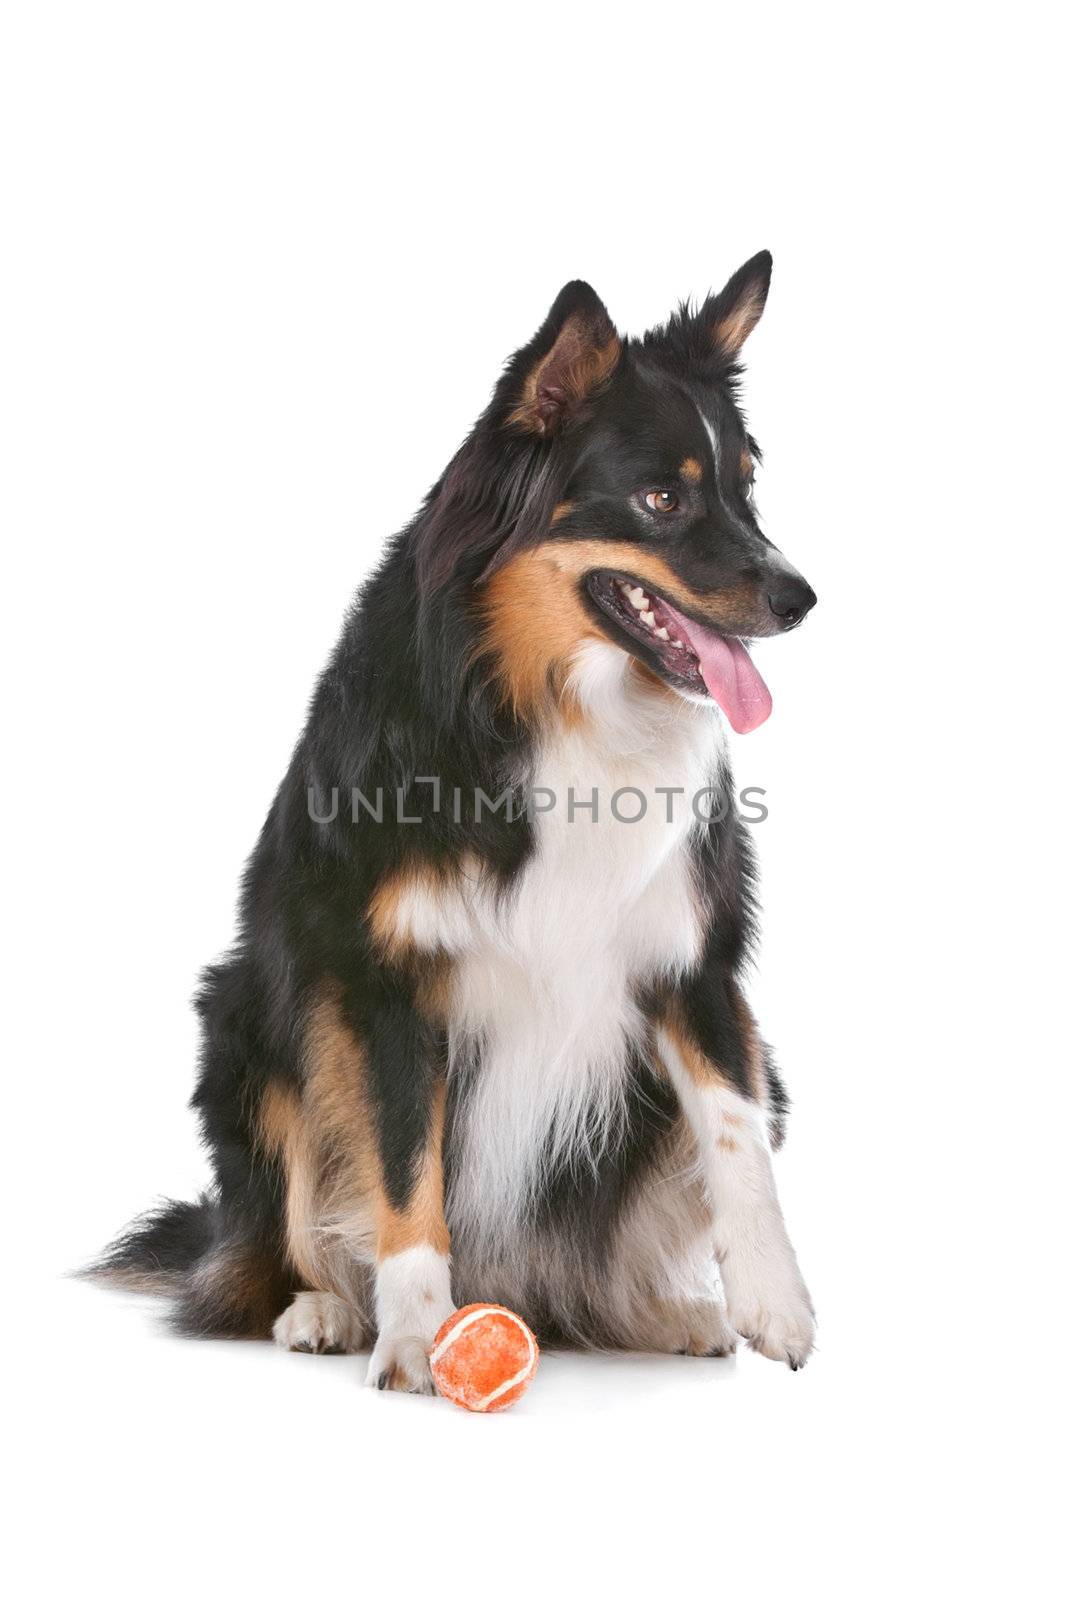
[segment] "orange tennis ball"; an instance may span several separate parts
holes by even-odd
[[[481,1412],[502,1410],[512,1405],[524,1394],[533,1379],[539,1360],[539,1346],[531,1330],[517,1314],[499,1305],[476,1303],[460,1308],[445,1321],[435,1337],[430,1356],[431,1373],[439,1393],[464,1409]]]

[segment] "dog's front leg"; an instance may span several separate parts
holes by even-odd
[[[454,1308],[451,1297],[449,1259],[450,1240],[444,1214],[443,1147],[445,1086],[442,1067],[435,1062],[421,1020],[409,1009],[394,1005],[376,1018],[368,1039],[368,1086],[374,1103],[371,1132],[377,1151],[378,1180],[374,1195],[376,1340],[366,1381],[376,1388],[433,1394],[429,1352],[435,1333]]]
[[[697,1144],[703,1180],[712,1214],[712,1238],[723,1281],[730,1323],[762,1354],[788,1363],[795,1371],[805,1363],[813,1347],[814,1323],[811,1301],[785,1227],[774,1181],[765,1113],[754,1096],[735,1087],[684,1030],[665,1026],[659,1032],[659,1050]]]

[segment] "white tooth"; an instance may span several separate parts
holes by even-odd
[[[647,610],[640,611],[640,618],[644,625],[650,629],[654,627],[654,620],[651,612]]]
[[[681,641],[670,637],[669,642],[672,647],[678,649],[682,649],[683,646]]]
[[[663,627],[659,627],[655,629],[655,636],[668,641],[669,637],[667,630]]]

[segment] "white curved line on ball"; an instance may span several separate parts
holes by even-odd
[[[514,1313],[503,1307],[489,1306],[471,1311],[452,1328],[441,1343],[431,1354],[430,1365],[432,1370],[443,1355],[470,1326],[490,1315],[501,1315],[513,1322],[521,1331],[527,1343],[529,1353],[524,1367],[516,1374],[501,1384],[488,1395],[470,1408],[474,1411],[484,1411],[494,1402],[526,1379],[532,1371],[536,1358],[537,1348],[530,1331],[522,1320]]]

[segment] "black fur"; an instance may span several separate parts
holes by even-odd
[[[768,582],[771,555],[747,496],[741,459],[759,454],[737,405],[737,356],[715,334],[743,297],[766,292],[770,257],[755,257],[720,297],[679,313],[641,341],[617,340],[617,355],[587,394],[566,370],[548,372],[530,400],[531,379],[569,325],[596,351],[615,351],[611,320],[588,285],[568,284],[538,334],[509,364],[485,412],[408,528],[395,538],[353,608],[314,694],[307,721],[244,876],[237,943],[229,957],[206,971],[198,1000],[204,1042],[194,1104],[212,1157],[216,1187],[196,1205],[176,1204],[137,1226],[103,1258],[105,1271],[162,1273],[179,1285],[179,1325],[189,1332],[263,1333],[298,1283],[286,1263],[282,1218],[284,1174],[255,1147],[255,1113],[268,1083],[301,1087],[301,1042],[309,1008],[326,982],[366,1047],[378,1142],[389,1198],[403,1206],[426,1138],[433,1088],[443,1070],[445,1040],[417,1006],[418,972],[382,961],[371,940],[366,911],[376,885],[409,861],[447,866],[469,851],[488,864],[504,894],[529,857],[533,834],[526,814],[473,816],[474,793],[498,794],[525,766],[535,729],[499,692],[495,661],[478,651],[487,580],[520,552],[555,538],[552,510],[565,500],[578,506],[582,538],[601,540],[608,569],[616,546],[649,537],[648,514],[634,492],[662,484],[683,497],[684,510],[657,535],[657,550],[688,589],[702,593]],[[704,894],[717,907],[702,964],[673,994],[649,993],[649,1010],[679,1003],[695,1038],[744,1093],[751,1091],[732,993],[752,938],[752,864],[744,828],[732,811],[709,832],[700,860]],[[553,1170],[538,1200],[537,1225],[572,1240],[577,1250],[601,1255],[635,1175],[646,1168],[677,1111],[672,1092],[635,1059],[628,1128],[599,1171]],[[711,419],[720,438],[719,463],[698,494],[678,478],[678,462],[709,451],[699,412]],[[232,1258],[261,1278],[262,1293],[229,1295],[203,1266]],[[386,823],[351,816],[354,790],[372,801],[380,789],[385,799]],[[439,775],[442,795],[462,794],[462,807],[436,806],[427,775]],[[778,620],[764,606],[746,632],[777,632]],[[599,626],[638,656],[644,651],[598,613]],[[775,1114],[785,1114],[785,1093],[772,1075]],[[413,824],[392,822],[397,794]],[[530,429],[513,420],[525,403],[532,409]]]

